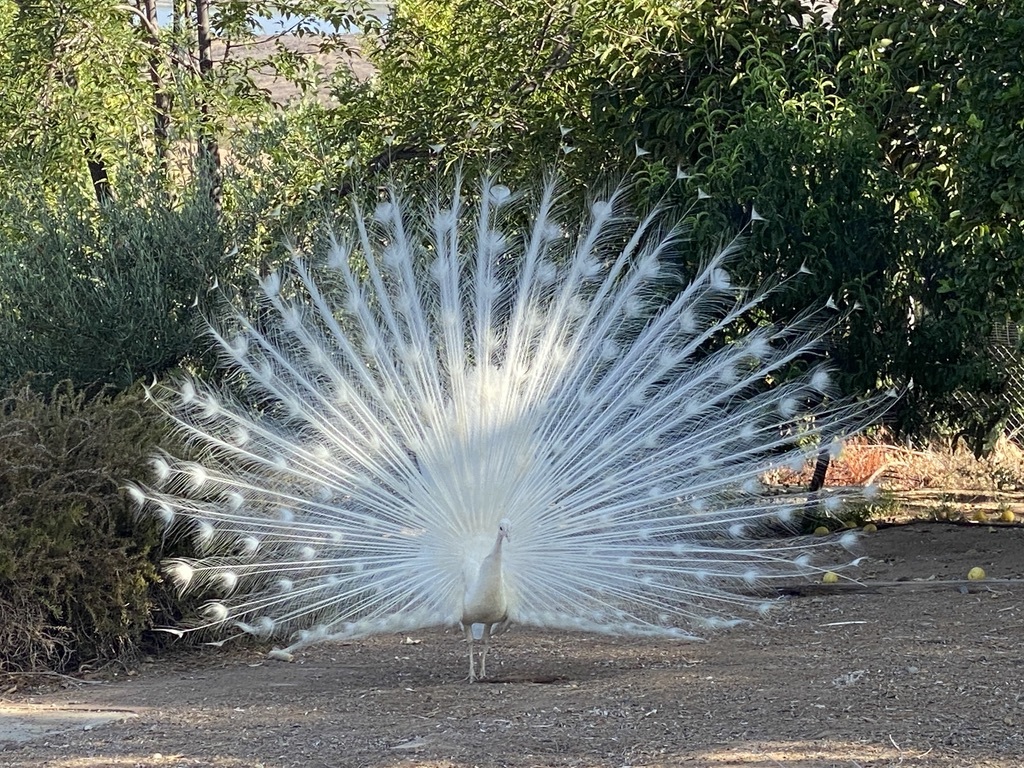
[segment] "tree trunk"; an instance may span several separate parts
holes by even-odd
[[[222,186],[219,150],[211,107],[204,88],[200,96],[200,133],[198,141],[199,170],[208,186],[208,192],[212,203],[217,211],[221,209]],[[195,0],[198,37],[199,69],[204,86],[208,86],[213,67],[212,46],[213,41],[209,15],[209,0]]]
[[[148,23],[147,34],[149,38],[150,50],[148,61],[149,74],[154,90],[154,137],[156,156],[160,170],[165,170],[169,140],[171,101],[159,69],[161,61],[160,53],[161,49],[160,42],[155,33],[157,26],[157,11],[156,0],[142,0],[142,11]]]
[[[102,206],[115,200],[110,182],[105,161],[93,146],[86,146],[86,158],[88,170],[97,201]],[[95,142],[95,135],[91,134],[91,140]]]
[[[825,483],[826,475],[830,462],[831,454],[829,446],[825,445],[819,452],[812,477],[809,487],[809,492],[814,493],[822,489]]]

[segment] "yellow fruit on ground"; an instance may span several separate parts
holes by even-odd
[[[829,534],[830,532],[829,528],[825,526],[819,526],[814,530],[814,534],[818,536],[824,536]]]
[[[837,583],[839,580],[839,576],[834,572],[829,571],[824,574],[822,578],[823,583],[830,584]]]
[[[981,510],[977,510],[972,514],[972,519],[977,522],[986,522],[987,518],[986,514]]]
[[[1015,515],[1013,511],[1009,510],[1004,510],[1000,516],[1000,521],[1007,523],[1011,523],[1015,521]]]
[[[873,533],[877,532],[877,526],[872,523],[868,523],[863,526],[862,531],[865,533]]]
[[[981,580],[985,578],[985,571],[980,567],[972,567],[968,573],[967,578],[970,580]]]

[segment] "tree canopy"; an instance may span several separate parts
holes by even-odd
[[[992,328],[1012,326],[1022,317],[1023,3],[1019,0],[953,5],[920,0],[841,0],[832,8],[801,0],[555,0],[397,1],[381,23],[368,5],[306,0],[274,4],[293,35],[317,41],[313,54],[343,50],[356,27],[375,73],[367,82],[354,79],[345,66],[318,72],[316,59],[276,40],[272,55],[249,56],[239,47],[263,39],[254,23],[275,12],[270,6],[236,0],[205,6],[202,0],[159,29],[149,0],[130,6],[107,0],[0,2],[0,79],[4,84],[0,178],[9,192],[1,222],[6,278],[0,282],[6,320],[12,328],[48,310],[29,286],[59,284],[40,264],[60,264],[82,281],[124,294],[117,282],[95,277],[132,258],[109,229],[127,226],[108,206],[163,206],[183,217],[201,193],[209,196],[216,233],[201,239],[209,255],[197,259],[194,248],[165,245],[162,233],[145,246],[178,253],[207,283],[222,279],[244,291],[245,277],[285,258],[285,241],[308,243],[354,189],[373,189],[377,173],[420,174],[438,166],[490,166],[521,180],[556,165],[567,178],[586,184],[603,175],[633,174],[640,194],[661,197],[681,170],[687,178],[668,192],[687,202],[702,197],[694,223],[695,254],[724,233],[747,233],[739,277],[753,284],[805,268],[811,275],[787,283],[756,322],[782,319],[805,307],[833,303],[843,312],[830,351],[849,392],[913,383],[897,423],[906,432],[961,431],[980,445],[1006,415],[1007,372],[987,354]],[[295,82],[307,96],[284,106],[270,104],[252,74],[265,65]],[[32,247],[63,254],[71,237],[98,254],[33,260]],[[202,290],[186,279],[170,305],[203,308]],[[172,326],[195,321],[194,313],[161,309],[158,315]],[[186,345],[175,345],[157,368],[187,357]],[[13,368],[55,366],[27,354]],[[95,235],[83,239],[70,220],[91,222]],[[52,232],[57,208],[70,213]],[[153,336],[136,324],[122,332]],[[133,374],[154,367],[143,358]]]

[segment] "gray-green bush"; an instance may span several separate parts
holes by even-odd
[[[123,390],[139,378],[162,375],[199,348],[200,320],[212,297],[211,287],[228,266],[218,217],[200,186],[173,194],[139,180],[134,184],[120,184],[117,198],[103,205],[71,190],[66,197],[51,202],[31,194],[5,199],[2,215],[9,227],[0,233],[0,386],[7,387],[30,371],[37,374],[36,383],[45,390],[58,381],[69,380],[77,387],[112,385]]]

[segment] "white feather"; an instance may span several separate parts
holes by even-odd
[[[155,463],[158,488],[143,490],[150,508],[170,520],[187,520],[208,557],[172,563],[170,575],[182,590],[218,584],[227,593],[196,625],[231,624],[258,635],[294,635],[282,656],[310,642],[460,623],[482,638],[481,676],[490,636],[510,623],[642,636],[688,638],[693,627],[729,626],[764,605],[750,596],[751,583],[799,575],[809,569],[815,540],[758,541],[760,527],[794,517],[793,509],[764,494],[759,478],[773,466],[801,467],[827,436],[852,433],[874,410],[840,401],[794,422],[803,402],[793,394],[830,389],[829,376],[821,366],[786,386],[765,386],[812,356],[827,326],[802,319],[799,333],[729,333],[735,321],[760,304],[764,294],[738,289],[727,273],[729,249],[714,255],[686,288],[673,294],[670,269],[679,234],[659,213],[631,220],[618,191],[593,203],[578,223],[555,215],[558,183],[552,179],[534,198],[485,179],[483,195],[463,196],[461,185],[415,212],[396,190],[367,216],[356,210],[351,228],[331,247],[329,291],[300,260],[294,266],[305,295],[283,302],[279,274],[263,280],[268,302],[279,314],[264,336],[244,317],[235,320],[249,332],[222,342],[252,410],[200,383],[184,382],[176,417],[205,458],[201,464],[161,459]],[[505,221],[531,221],[526,232],[505,229]]]

